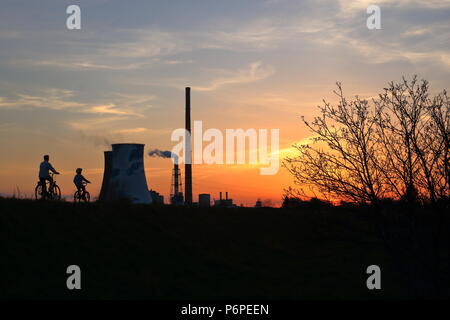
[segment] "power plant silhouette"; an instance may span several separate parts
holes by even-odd
[[[144,167],[144,144],[128,143],[122,143],[118,144],[112,144],[112,151],[104,151],[104,169],[103,180],[99,196],[99,201],[111,201],[121,199],[127,199],[135,203],[164,203],[163,197],[155,191],[148,188]],[[191,121],[191,107],[190,94],[191,90],[188,86],[185,90],[185,127],[187,134],[185,141],[185,169],[184,182],[185,192],[183,195],[183,187],[178,155],[174,154],[169,151],[162,151],[156,148],[147,154],[153,157],[169,158],[173,159],[174,166],[172,171],[170,197],[170,204],[175,205],[193,205],[192,174]],[[226,199],[222,199],[222,192],[220,192],[220,199],[214,202],[214,206],[230,207],[234,207],[232,200],[228,198],[228,191],[226,194]],[[211,206],[211,198],[210,194],[199,194],[198,206],[207,207]]]
[[[109,201],[119,199],[128,199],[135,203],[152,203],[152,199],[149,192],[145,175],[143,158],[144,148],[144,144],[112,144],[112,151],[107,151],[104,153],[105,161],[105,166],[103,180],[99,198],[100,201]]]

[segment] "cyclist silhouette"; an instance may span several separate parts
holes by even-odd
[[[82,168],[77,168],[76,170],[76,174],[73,180],[74,183],[78,190],[79,195],[81,195],[82,199],[86,201],[86,189],[84,184],[83,183],[83,182],[88,183],[92,183],[84,177],[81,173],[82,173]]]
[[[55,174],[60,174],[53,167],[49,162],[49,155],[44,155],[44,161],[40,163],[39,178],[40,182],[42,186],[42,197],[45,199],[47,195],[46,185],[46,181],[49,181],[51,186],[53,181],[52,177],[50,175],[50,171],[54,173]]]

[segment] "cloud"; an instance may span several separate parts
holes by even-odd
[[[149,129],[145,128],[132,128],[128,129],[122,129],[114,131],[115,133],[124,134],[128,134],[141,133],[149,131]]]
[[[218,72],[220,73],[227,74],[211,81],[210,85],[206,86],[196,86],[192,88],[198,91],[213,91],[227,85],[255,82],[269,77],[275,73],[275,68],[269,65],[264,65],[261,61],[257,61],[250,64],[248,67],[234,71],[222,70]]]
[[[78,120],[74,120],[64,121],[68,126],[76,130],[88,131],[103,130],[107,130],[111,128],[111,123],[121,121],[127,119],[122,116],[103,116],[89,118],[85,118]]]
[[[134,112],[122,109],[120,109],[114,104],[108,104],[106,105],[101,105],[93,106],[89,109],[83,112],[85,112],[99,114],[124,115],[122,116],[136,116],[140,117],[143,115]]]
[[[121,116],[127,116],[142,117],[140,110],[144,110],[151,107],[151,103],[156,97],[153,95],[134,95],[115,92],[109,93],[109,97],[105,99],[99,98],[99,100],[106,100],[105,103],[98,104],[85,102],[76,102],[78,93],[71,90],[52,88],[39,90],[36,94],[17,93],[10,97],[0,97],[0,107],[7,108],[32,107],[39,108],[45,108],[55,110],[67,110],[78,113],[97,114]]]
[[[432,9],[447,8],[449,4],[447,0],[379,0],[375,1],[371,0],[350,0],[352,1],[344,0],[338,0],[342,11],[346,13],[362,9],[365,9],[371,5],[377,5],[382,8],[395,7],[409,7],[430,8]]]
[[[68,37],[67,33],[63,33],[59,30],[49,30],[37,33],[33,31],[22,32],[21,39],[32,41],[34,37],[39,37],[42,47],[36,50],[36,44],[32,54],[13,55],[8,59],[8,63],[20,66],[54,67],[62,69],[79,70],[92,70],[117,71],[136,70],[144,67],[162,64],[179,64],[187,62],[182,59],[172,59],[176,54],[192,50],[193,45],[177,32],[161,31],[156,28],[142,29],[126,29],[114,28],[107,31],[87,31]],[[0,38],[8,38],[17,37],[18,32],[5,30],[0,33]],[[62,39],[56,43],[55,39]]]
[[[48,66],[69,69],[78,70],[82,69],[89,70],[115,70],[119,71],[130,70],[134,70],[140,68],[145,65],[150,65],[153,63],[147,62],[140,63],[118,64],[99,64],[95,62],[82,61],[78,61],[71,58],[59,60],[35,60],[27,61],[31,64],[37,66]],[[17,63],[27,63],[22,60]],[[95,59],[91,58],[92,61],[97,60]]]
[[[208,33],[200,34],[201,40],[199,46],[200,48],[221,49],[232,51],[257,51],[274,48],[276,43],[283,39],[284,39],[283,28],[278,21],[267,19],[259,19],[255,21],[251,21],[227,31],[216,30]]]
[[[346,1],[340,0],[337,7],[325,6],[326,1],[318,1],[319,12],[309,9],[307,20],[303,14],[296,20],[289,20],[283,26],[283,34],[286,39],[297,39],[309,48],[313,48],[317,50],[333,52],[333,56],[348,56],[349,52],[361,57],[360,62],[366,64],[384,64],[392,62],[405,61],[417,66],[430,66],[440,65],[446,69],[450,66],[448,54],[449,48],[448,36],[450,29],[445,12],[450,10],[450,1],[422,1],[404,0],[398,1],[382,0],[375,3],[381,7],[381,16],[382,30],[368,30],[366,26],[366,8],[374,2],[367,0]]]
[[[82,108],[86,106],[86,104],[68,100],[74,96],[74,92],[70,90],[59,89],[55,88],[50,89],[45,89],[41,95],[33,95],[20,93],[11,98],[0,97],[0,107],[11,108],[19,107],[24,106],[29,106],[39,108],[45,108],[57,110]]]

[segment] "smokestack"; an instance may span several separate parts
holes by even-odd
[[[104,154],[104,172],[102,184],[101,189],[99,196],[99,201],[106,201],[108,200],[109,188],[111,172],[112,164],[112,151],[105,151]]]
[[[226,192],[226,200],[228,200],[228,192]]]
[[[222,192],[220,192],[220,200],[222,200]]]
[[[186,105],[185,124],[185,128],[188,133],[188,136],[184,143],[186,143],[185,148],[186,155],[185,156],[185,202],[188,206],[192,204],[192,161],[191,138],[191,119],[190,108],[191,110],[190,103],[190,87],[186,87]]]

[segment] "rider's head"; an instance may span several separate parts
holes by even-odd
[[[77,174],[81,174],[82,170],[82,168],[77,168],[76,171]]]
[[[49,155],[44,155],[44,159],[45,161],[49,161]]]

